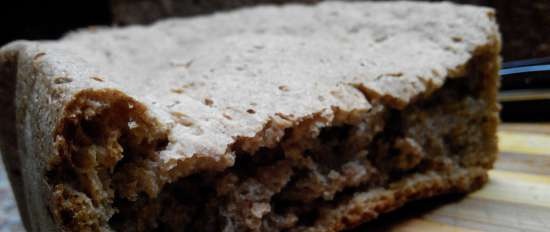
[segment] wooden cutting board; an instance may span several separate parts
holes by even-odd
[[[550,232],[550,124],[504,124],[499,130],[499,141],[500,155],[494,170],[490,171],[490,181],[482,189],[467,196],[447,196],[414,202],[395,212],[383,216],[378,220],[361,227],[356,231],[403,231],[436,232],[496,231],[500,232],[517,231],[531,231]]]

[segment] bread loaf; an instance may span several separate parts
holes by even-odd
[[[442,3],[393,3],[325,2],[317,5],[263,6],[207,16],[161,21],[149,26],[88,29],[73,33],[58,41],[16,41],[0,49],[1,92],[5,101],[1,139],[5,163],[12,172],[11,177],[28,231],[143,231],[154,230],[219,231],[339,231],[354,227],[413,200],[453,192],[471,192],[485,183],[496,156],[496,131],[499,107],[496,101],[500,40],[493,9]]]

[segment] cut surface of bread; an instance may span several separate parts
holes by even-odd
[[[4,156],[27,228],[33,231],[65,230],[70,231],[337,231],[349,229],[413,200],[447,193],[473,191],[487,181],[487,173],[496,158],[496,131],[499,107],[497,102],[500,38],[492,9],[443,3],[390,3],[326,2],[314,5],[263,6],[207,16],[162,21],[149,26],[90,29],[72,33],[61,40],[40,42],[18,41],[3,47],[0,52],[1,93],[11,100],[1,118],[9,122],[0,128]]]

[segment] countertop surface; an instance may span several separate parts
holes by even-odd
[[[13,231],[15,232],[20,231],[24,231],[23,227],[21,223],[16,204],[8,179],[7,175],[5,171],[4,166],[2,159],[0,159],[0,232],[9,232]]]
[[[440,232],[453,231],[496,231],[500,232],[515,231],[538,231],[543,232],[550,231],[550,124],[503,124],[499,129],[499,138],[500,156],[495,165],[495,169],[490,172],[490,182],[480,190],[466,196],[447,196],[424,200],[412,203],[403,208],[361,227],[356,231],[436,231]],[[24,231],[20,221],[16,205],[3,165],[0,159],[0,232],[15,231]]]

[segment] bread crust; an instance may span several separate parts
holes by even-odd
[[[449,79],[464,77],[471,69],[474,58],[482,56],[489,88],[483,94],[496,118],[496,80],[499,61],[500,38],[492,9],[441,3],[434,4],[405,2],[393,3],[352,3],[326,2],[311,7],[296,5],[281,7],[266,6],[186,19],[171,19],[148,26],[89,29],[70,34],[60,41],[42,42],[17,41],[1,48],[2,70],[15,70],[2,77],[3,89],[15,89],[14,93],[6,95],[16,103],[4,113],[16,128],[3,128],[2,139],[6,145],[15,135],[17,147],[2,146],[7,166],[23,171],[22,180],[11,175],[18,197],[27,229],[34,231],[50,231],[60,229],[59,220],[53,222],[56,212],[51,212],[52,186],[45,174],[61,162],[62,129],[72,117],[88,117],[84,109],[93,109],[91,115],[101,112],[101,104],[118,101],[127,102],[129,112],[138,107],[145,123],[167,142],[158,153],[159,166],[154,168],[160,187],[181,177],[203,171],[221,171],[234,165],[237,150],[253,153],[263,147],[273,147],[280,142],[286,129],[296,127],[311,119],[321,128],[331,126],[336,118],[360,112],[369,112],[375,103],[392,110],[401,110],[436,91]],[[335,222],[326,228],[336,231],[373,218],[363,215],[348,222]],[[436,193],[450,191],[455,184],[451,181],[449,187],[438,186]],[[398,207],[411,197],[406,197],[393,203],[387,209]],[[493,137],[498,119],[493,118],[489,135]],[[487,178],[481,174],[473,177],[470,181]],[[154,196],[159,193],[151,190],[147,194]],[[83,107],[70,108],[76,102]],[[99,107],[93,104],[97,96]]]

